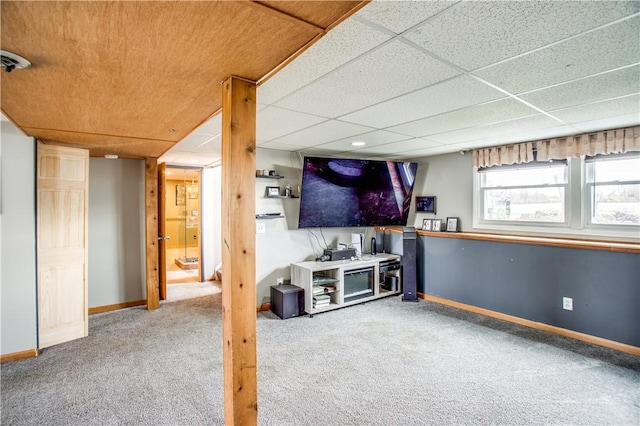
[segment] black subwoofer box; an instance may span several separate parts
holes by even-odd
[[[283,285],[279,285],[271,286],[271,311],[282,319],[285,319],[299,316],[304,314],[304,289],[295,285],[285,284]]]

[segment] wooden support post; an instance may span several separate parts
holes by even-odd
[[[222,131],[222,260],[223,264],[222,279],[223,346],[224,375],[224,399],[225,421],[227,425],[251,426],[257,424],[257,364],[256,341],[255,220],[255,149],[256,113],[256,84],[237,77],[230,77],[223,84]]]
[[[147,310],[159,309],[159,286],[158,263],[158,221],[157,217],[158,213],[158,171],[157,158],[145,158],[145,203],[146,207],[145,211],[146,223],[146,278]]]

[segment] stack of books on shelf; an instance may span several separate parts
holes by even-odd
[[[315,295],[314,293],[313,300],[313,304],[314,308],[320,308],[318,307],[328,306],[330,303],[330,297],[329,295],[321,294]]]
[[[312,292],[314,296],[318,295],[322,295],[325,294],[325,290],[324,286],[322,286],[314,285],[313,288]]]
[[[336,290],[336,286],[333,284],[327,284],[325,285],[314,285],[313,288],[313,295],[329,294],[334,292]]]

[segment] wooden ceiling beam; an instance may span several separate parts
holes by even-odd
[[[242,0],[240,3],[247,6],[253,7],[257,9],[270,14],[297,24],[300,24],[321,33],[325,31],[325,28],[319,26],[300,18],[293,15],[280,10],[264,3],[252,0]]]

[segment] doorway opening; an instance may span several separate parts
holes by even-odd
[[[202,282],[201,246],[200,241],[200,213],[201,209],[200,194],[200,169],[167,167],[165,174],[166,178],[165,189],[165,239],[166,249],[165,264],[167,285],[178,284],[197,283]]]

